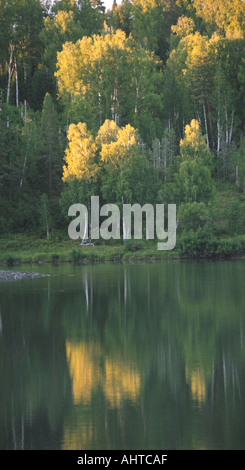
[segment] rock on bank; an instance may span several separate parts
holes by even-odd
[[[12,271],[0,270],[0,282],[3,281],[15,280],[19,280],[27,278],[32,278],[48,276],[46,274],[42,274],[31,272],[18,272]]]

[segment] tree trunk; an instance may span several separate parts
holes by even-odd
[[[231,125],[229,133],[229,144],[231,144],[232,137],[233,133],[233,129],[234,117],[234,109],[233,107],[232,112]]]
[[[226,142],[227,146],[229,142],[229,138],[228,123],[228,117],[227,108],[226,99],[225,102],[225,113],[226,129]]]
[[[50,142],[49,141],[48,158],[48,163],[49,179],[49,191],[51,191],[52,185],[52,146]]]
[[[20,182],[20,190],[22,187],[23,181],[25,172],[27,157],[27,151],[26,151],[24,160],[22,172],[22,176]]]
[[[7,93],[7,98],[6,100],[8,105],[9,103],[10,94],[11,80],[14,68],[13,63],[13,62],[14,45],[10,44],[10,55],[8,67],[8,76]]]
[[[48,238],[50,234],[49,229],[48,217],[47,212],[47,207],[45,204],[45,216],[46,226],[46,230],[47,238]]]
[[[18,77],[17,64],[15,59],[15,73],[16,89],[16,106],[18,109],[19,105],[19,92]]]
[[[236,179],[235,182],[236,186],[240,187],[239,186],[239,169],[238,165],[236,165],[235,170]]]
[[[212,149],[213,149],[214,144],[213,139],[213,131],[212,124],[211,115],[210,104],[208,100],[207,104],[208,108],[208,117],[209,123],[210,133],[210,137]]]
[[[218,132],[217,139],[217,155],[219,156],[221,141],[221,134],[220,117],[220,113],[218,110],[218,115],[217,128]]]
[[[209,149],[209,140],[208,133],[207,118],[205,105],[203,102],[203,106],[204,120],[205,126],[206,138],[207,146]]]

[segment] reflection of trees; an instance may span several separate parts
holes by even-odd
[[[2,399],[0,407],[0,421],[5,427],[0,436],[6,436],[2,447],[34,447],[59,445],[65,448],[85,449],[102,448],[140,449],[179,448],[242,448],[243,442],[245,409],[243,400],[245,383],[243,334],[245,318],[243,318],[243,290],[244,268],[241,262],[211,263],[167,262],[151,265],[108,265],[71,267],[74,276],[62,276],[38,280],[38,288],[13,295],[6,285],[1,287],[2,335],[0,339],[0,364]]]
[[[39,289],[35,290],[34,284],[28,283],[21,283],[16,286],[11,284],[1,285],[1,307],[3,328],[0,340],[0,366],[1,388],[0,421],[1,425],[0,436],[0,449],[52,448],[62,436],[64,410],[68,407],[71,397],[71,386],[66,361],[65,341],[62,330],[55,318],[50,315],[50,294],[46,280],[39,283]],[[11,289],[16,289],[14,296]],[[25,289],[26,294],[20,292]]]
[[[244,328],[244,321],[242,317],[242,275],[241,270],[236,264],[205,262],[201,263],[169,263],[150,266],[126,266],[98,267],[86,270],[86,283],[87,295],[81,291],[79,309],[73,308],[73,319],[63,316],[63,323],[70,339],[75,338],[79,329],[81,338],[97,339],[102,347],[103,351],[110,351],[110,358],[121,356],[124,362],[133,364],[140,375],[141,393],[138,402],[137,422],[140,429],[132,437],[135,448],[142,446],[151,447],[152,442],[158,443],[156,447],[168,445],[171,449],[183,445],[183,439],[186,446],[191,448],[212,447],[216,441],[222,446],[228,438],[219,430],[226,428],[225,421],[229,421],[232,428],[233,414],[230,408],[225,405],[225,401],[237,396],[235,408],[243,405],[239,397],[243,392],[243,349],[239,340]],[[134,413],[128,401],[118,409],[117,423],[122,443],[123,429],[132,429],[136,424],[132,422]],[[220,407],[216,405],[222,395],[224,400],[223,414],[217,427],[213,426],[213,418]],[[88,300],[92,282],[93,286],[92,304]],[[111,434],[108,442],[113,442],[115,436]],[[230,444],[234,445],[235,439],[230,436]],[[242,423],[242,415],[238,415],[238,421]],[[230,348],[231,338],[234,348]],[[228,330],[230,337],[225,337]],[[107,434],[110,428],[107,423]]]
[[[74,344],[67,342],[66,346],[67,354],[73,386],[73,395],[75,403],[83,403],[87,404],[91,402],[92,394],[97,387],[101,387],[105,396],[106,400],[112,408],[119,408],[123,398],[129,399],[131,402],[135,402],[139,395],[140,389],[140,377],[138,372],[129,365],[125,363],[119,358],[114,359],[107,356],[103,350],[97,344],[85,343],[83,342]]]

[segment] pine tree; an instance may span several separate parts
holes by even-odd
[[[51,96],[47,93],[44,98],[41,119],[40,142],[40,156],[41,154],[40,162],[42,166],[40,169],[43,176],[43,187],[45,191],[50,193],[52,190],[56,190],[60,187],[61,183],[62,160],[63,146],[63,139],[56,110]]]

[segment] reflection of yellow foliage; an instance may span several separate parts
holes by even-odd
[[[187,368],[186,373],[186,379],[187,381],[190,385],[192,396],[193,399],[197,401],[198,401],[199,404],[205,403],[204,402],[206,398],[206,390],[205,379],[203,371],[201,369],[197,369],[190,371]]]
[[[140,387],[140,375],[134,368],[130,367],[121,360],[115,360],[103,357],[103,354],[98,345],[82,343],[74,344],[67,342],[66,347],[67,356],[69,364],[73,387],[73,395],[75,404],[82,403],[88,404],[91,400],[92,393],[100,384],[111,407],[118,407],[123,398],[128,398],[134,403],[139,395]],[[100,364],[104,364],[103,368]]]
[[[92,389],[98,385],[101,381],[99,363],[100,350],[98,346],[91,344],[82,343],[74,344],[67,342],[66,345],[67,358],[68,358],[73,385],[73,392],[74,402],[77,403],[81,402],[88,403],[91,398]]]
[[[74,428],[70,426],[65,426],[65,428],[63,440],[63,450],[88,449],[91,444],[93,437],[94,432],[92,424],[87,424],[87,425],[79,427],[79,433],[76,427]]]
[[[135,370],[131,369],[120,361],[113,362],[115,361],[107,359],[105,365],[105,375],[103,383],[103,386],[106,397],[112,407],[119,407],[122,397],[128,398],[134,402],[139,394],[140,384],[140,376]]]

